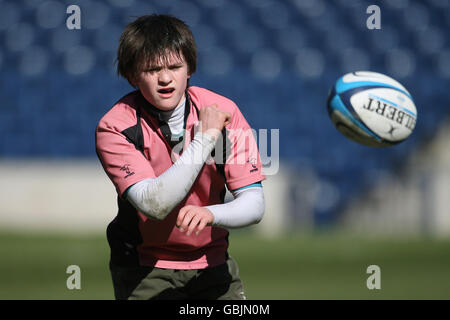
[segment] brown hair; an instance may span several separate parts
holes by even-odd
[[[117,56],[117,73],[128,80],[133,86],[133,81],[137,76],[139,72],[149,66],[149,64],[159,60],[166,64],[169,54],[173,54],[179,58],[184,58],[188,67],[188,72],[191,76],[196,70],[197,58],[197,50],[194,38],[188,26],[182,21],[170,15],[160,15],[154,14],[140,17],[126,26],[120,38]]]

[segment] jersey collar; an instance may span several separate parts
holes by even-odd
[[[152,119],[154,124],[159,129],[162,136],[167,143],[172,148],[177,144],[184,140],[183,136],[177,140],[173,141],[171,132],[168,124],[164,121],[161,110],[160,110],[147,101],[140,91],[138,90],[139,95],[139,99],[145,111],[150,115]],[[198,109],[194,102],[193,103],[187,88],[185,94],[186,99],[185,106],[184,119],[183,130],[186,130],[187,121],[190,113],[191,103],[198,115]]]

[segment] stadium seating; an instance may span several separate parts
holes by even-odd
[[[382,30],[369,30],[366,26],[366,9],[373,1],[275,0],[206,0],[184,1],[110,0],[36,1],[30,0],[0,2],[0,98],[2,102],[0,108],[0,158],[34,157],[71,158],[95,157],[94,132],[98,120],[119,98],[132,89],[126,81],[117,77],[114,63],[116,47],[122,28],[136,16],[153,13],[171,13],[183,19],[192,27],[199,49],[199,67],[190,84],[208,87],[235,100],[253,128],[280,129],[280,158],[294,167],[311,167],[320,179],[338,191],[337,201],[326,207],[317,207],[317,224],[333,222],[339,209],[362,187],[368,187],[379,173],[396,170],[400,160],[432,136],[450,110],[448,91],[450,84],[450,2],[443,0],[409,0],[386,1],[381,4]],[[340,75],[357,70],[369,70],[384,73],[400,81],[413,94],[418,110],[418,122],[414,134],[405,142],[393,148],[373,149],[358,145],[346,139],[335,130],[328,118],[325,106],[329,89]],[[67,30],[66,25],[66,7],[70,4],[80,5],[82,17],[81,30]],[[330,187],[318,194],[328,198]]]

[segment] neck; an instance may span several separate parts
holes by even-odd
[[[165,119],[166,120],[170,119],[170,118],[179,114],[180,113],[184,114],[184,107],[186,99],[184,98],[182,98],[178,104],[177,106],[170,110],[165,110],[167,111],[161,110],[160,112]]]

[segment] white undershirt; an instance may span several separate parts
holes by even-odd
[[[161,116],[163,121],[165,121],[168,125],[170,129],[172,136],[175,138],[181,137],[183,135],[184,127],[184,123],[185,105],[186,99],[184,99],[177,107],[171,110],[167,111],[160,111]]]

